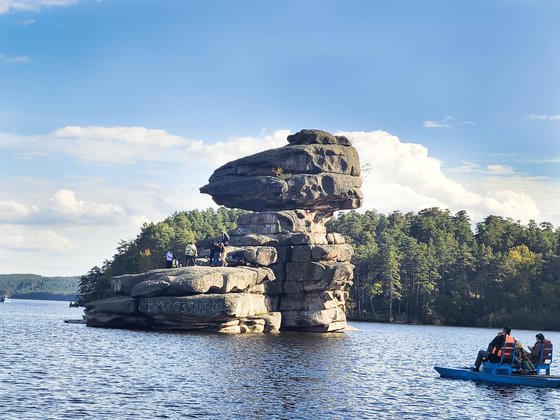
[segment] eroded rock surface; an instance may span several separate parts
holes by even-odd
[[[272,269],[260,267],[195,267],[155,270],[144,273],[119,276],[112,279],[113,291],[126,295],[88,303],[86,307],[88,325],[93,326],[190,330],[197,329],[205,329],[230,333],[235,331],[250,332],[277,331],[279,327],[278,298],[263,294],[266,284],[276,279]]]
[[[362,202],[359,156],[348,139],[319,130],[303,130],[288,137],[288,145],[229,162],[215,171],[201,191],[210,194],[216,203],[231,207],[257,211],[239,216],[236,228],[229,232],[230,240],[226,250],[230,267],[213,267],[201,266],[154,270],[144,273],[119,276],[112,279],[112,291],[117,297],[89,303],[86,309],[87,325],[101,327],[206,330],[229,334],[286,330],[330,332],[343,329],[346,325],[345,307],[353,277],[352,248],[339,233],[327,232],[325,224],[336,210],[358,208]]]
[[[363,199],[361,191],[360,165],[358,153],[346,137],[338,136],[319,130],[304,130],[288,137],[289,144],[283,147],[265,151],[230,162],[217,169],[210,178],[208,184],[199,190],[203,193],[210,194],[216,203],[228,207],[245,209],[255,211],[274,211],[300,209],[333,212],[337,210],[354,209],[361,206]]]

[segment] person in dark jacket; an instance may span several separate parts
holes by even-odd
[[[215,240],[213,240],[210,249],[210,265],[216,267],[221,266],[220,255],[221,254],[223,245]]]
[[[493,363],[500,363],[502,349],[506,341],[511,342],[515,341],[510,334],[512,329],[506,326],[500,331],[497,335],[489,344],[487,350],[480,350],[478,353],[473,370],[473,371],[478,372],[483,361],[489,361]]]
[[[543,352],[543,345],[545,348],[550,348],[552,344],[551,344],[550,340],[546,339],[542,333],[538,333],[536,336],[536,342],[534,346],[530,346],[528,347],[530,351],[531,355],[532,362],[535,364],[539,364],[543,362],[541,359],[541,355]]]

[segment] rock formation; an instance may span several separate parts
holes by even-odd
[[[281,328],[285,330],[318,331],[323,332],[339,330],[346,326],[345,305],[349,288],[352,284],[353,270],[350,260],[353,253],[352,247],[344,243],[343,235],[326,232],[324,214],[319,219],[317,214],[307,210],[290,210],[286,211],[253,213],[238,217],[238,227],[231,232],[230,244],[240,246],[265,246],[274,247],[277,251],[277,261],[269,267],[274,271],[275,281],[265,284],[265,295],[277,298],[278,305],[277,309],[282,315]]]
[[[213,267],[195,266],[153,270],[139,274],[131,274],[114,277],[111,282],[114,293],[120,296],[86,304],[86,316],[88,326],[127,328],[179,329],[184,330],[209,330],[228,333],[279,331],[280,323],[280,314],[274,311],[278,306],[277,298],[264,295],[264,287],[269,282],[276,279],[271,269],[254,267]]]
[[[288,137],[288,145],[259,153],[230,162],[217,169],[200,191],[211,195],[217,204],[254,211],[239,217],[236,230],[231,231],[227,258],[233,267],[190,267],[154,270],[145,273],[120,276],[112,279],[113,291],[118,297],[90,303],[86,308],[88,326],[171,329],[202,329],[228,333],[276,331],[280,329],[306,331],[338,331],[346,326],[345,305],[353,275],[353,266],[350,262],[353,251],[340,234],[327,232],[325,224],[335,211],[360,207],[362,202],[359,156],[347,138],[318,130],[303,130]]]
[[[217,169],[210,178],[208,184],[199,190],[203,193],[210,194],[216,203],[232,208],[240,208],[253,211],[267,211],[301,209],[313,211],[332,211],[359,208],[362,203],[360,167],[358,154],[346,137],[333,135],[320,130],[304,130],[288,137],[289,145],[259,153],[230,162]]]

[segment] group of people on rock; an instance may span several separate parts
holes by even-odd
[[[209,261],[211,266],[218,267],[223,267],[227,266],[225,249],[229,244],[230,237],[226,232],[222,232],[221,240],[213,240],[210,247],[210,252]],[[196,265],[196,259],[198,255],[198,251],[196,246],[192,240],[185,247],[184,255],[185,261],[184,266],[187,267]],[[176,257],[174,257],[173,250],[169,249],[166,253],[165,257],[166,261],[166,268],[173,268],[181,266]]]
[[[196,266],[196,258],[198,254],[196,246],[192,240],[186,245],[184,254],[185,262],[184,266],[188,267],[189,266]],[[166,268],[173,268],[181,266],[176,257],[174,257],[173,250],[169,249],[166,253]]]
[[[505,326],[489,344],[486,350],[479,350],[474,366],[471,370],[478,372],[483,361],[488,361],[492,363],[500,363],[502,357],[502,353],[506,344],[511,344],[510,348],[513,348],[515,343],[516,355],[507,355],[510,359],[514,359],[520,369],[524,372],[535,373],[535,366],[545,361],[541,359],[543,356],[543,347],[551,347],[551,342],[541,333],[536,334],[536,343],[532,346],[528,346],[528,350],[523,349],[523,344],[512,336],[510,327]]]

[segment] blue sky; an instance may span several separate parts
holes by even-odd
[[[0,273],[29,272],[46,275],[77,275],[111,257],[120,239],[133,239],[144,221],[159,221],[175,211],[213,206],[211,199],[197,192],[217,166],[237,157],[284,144],[286,136],[303,128],[319,128],[352,138],[368,171],[364,181],[365,209],[413,211],[436,205],[456,211],[466,209],[475,223],[491,213],[527,223],[531,219],[560,225],[560,53],[560,1],[452,1],[443,0],[405,1],[305,1],[75,0],[0,0]]]

